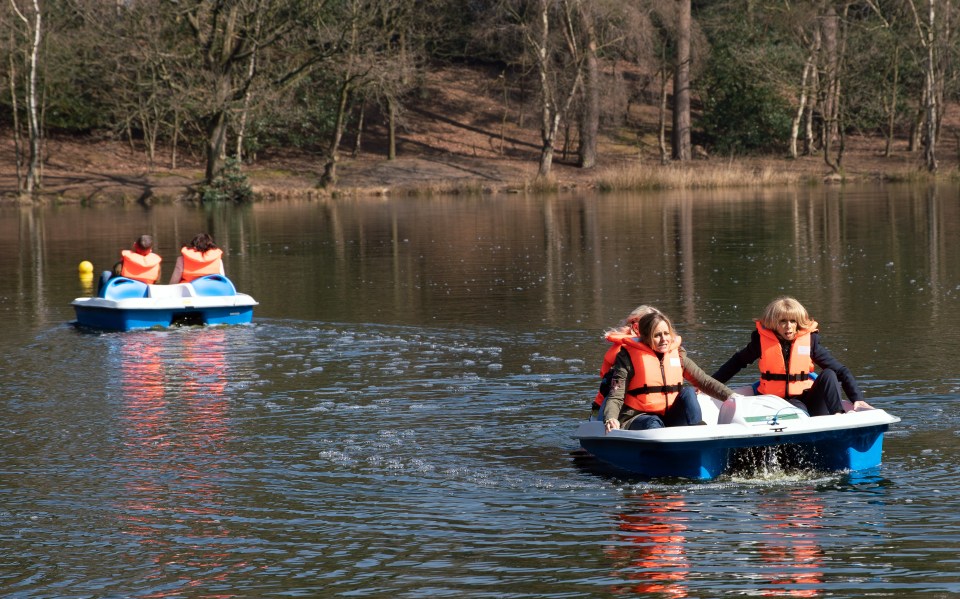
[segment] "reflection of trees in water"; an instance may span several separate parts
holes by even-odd
[[[679,598],[688,596],[687,579],[690,568],[684,545],[686,540],[688,515],[683,496],[652,493],[645,493],[638,496],[630,496],[630,511],[618,515],[619,533],[614,543],[604,550],[614,562],[614,574],[630,581],[629,586],[616,589],[617,593],[657,594]]]
[[[226,383],[225,339],[228,329],[210,328],[176,333],[150,334],[131,334],[127,341],[119,345],[119,366],[123,395],[120,415],[125,453],[118,458],[117,469],[124,472],[125,491],[121,498],[120,512],[126,532],[138,539],[142,550],[152,556],[156,569],[144,582],[149,586],[151,579],[169,586],[171,576],[177,582],[168,593],[177,596],[183,589],[211,580],[226,579],[231,569],[224,566],[228,553],[224,548],[231,532],[222,524],[221,471],[231,434],[228,419],[228,402],[224,392]],[[166,592],[158,592],[154,597],[167,596]],[[192,545],[182,539],[197,539]]]

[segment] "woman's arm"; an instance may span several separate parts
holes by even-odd
[[[627,382],[631,379],[632,365],[627,349],[621,348],[612,367],[613,374],[611,380],[610,390],[604,403],[603,412],[603,419],[607,431],[619,428],[619,418],[623,405]]]
[[[759,334],[755,329],[751,335],[751,340],[745,347],[737,352],[711,376],[721,383],[726,383],[744,368],[757,360],[761,355]]]
[[[681,355],[684,378],[697,388],[711,397],[724,401],[734,394],[732,390],[722,383],[706,374],[693,360],[686,356],[686,352],[681,349]]]

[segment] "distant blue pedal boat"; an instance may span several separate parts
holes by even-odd
[[[665,428],[639,431],[615,430],[606,433],[602,421],[590,420],[581,424],[574,435],[583,449],[601,461],[618,469],[647,478],[670,477],[706,480],[728,473],[735,464],[750,466],[750,460],[756,460],[759,453],[752,448],[783,448],[783,453],[790,463],[784,466],[827,471],[858,471],[880,466],[883,436],[889,425],[901,421],[880,408],[853,412],[851,403],[844,401],[848,413],[814,417],[774,395],[748,396],[738,401],[720,402],[699,393],[705,425]],[[748,387],[737,391],[751,393]]]
[[[237,292],[235,286],[227,277],[220,275],[208,275],[186,283],[170,285],[150,285],[123,277],[112,277],[100,291],[97,297],[77,298],[72,303],[76,312],[78,326],[102,330],[123,331],[180,325],[228,325],[248,323],[252,321],[254,307],[258,304],[251,296]]]

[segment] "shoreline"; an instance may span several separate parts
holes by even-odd
[[[821,156],[712,158],[662,165],[654,158],[610,152],[601,155],[594,169],[583,169],[557,160],[549,180],[536,180],[537,159],[532,153],[521,157],[468,156],[447,152],[399,152],[398,158],[390,160],[371,154],[345,159],[338,165],[338,185],[328,190],[318,187],[322,165],[317,157],[301,154],[274,155],[243,167],[258,202],[369,197],[410,197],[439,195],[595,192],[725,189],[821,185],[875,181],[898,182],[934,182],[960,179],[956,156],[943,158],[935,175],[921,169],[919,154],[902,151],[886,157],[877,149],[880,141],[861,138],[845,153],[842,176],[833,174]],[[144,156],[121,142],[96,142],[80,140],[53,140],[43,167],[42,191],[31,198],[16,194],[16,166],[10,163],[13,152],[0,161],[0,205],[131,204],[192,202],[191,189],[202,180],[203,167],[198,162],[173,169],[149,165]]]

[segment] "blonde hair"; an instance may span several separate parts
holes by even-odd
[[[629,333],[634,324],[638,324],[642,317],[653,312],[657,312],[656,308],[648,305],[640,305],[619,322],[617,326],[606,330],[605,335],[612,333]]]
[[[777,325],[780,320],[796,320],[799,329],[807,329],[811,327],[814,322],[802,304],[797,300],[788,296],[781,296],[770,303],[765,309],[762,316],[759,320],[760,324],[765,328],[771,330],[776,330]]]

